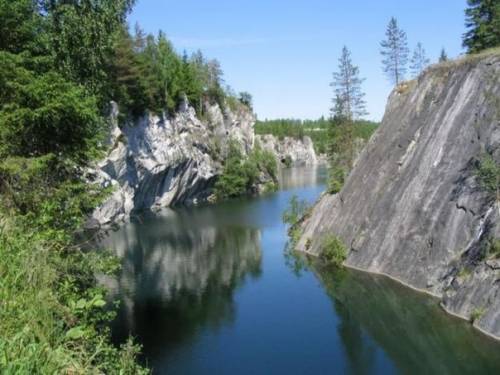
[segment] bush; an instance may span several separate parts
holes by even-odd
[[[337,237],[333,235],[326,235],[323,239],[321,249],[320,258],[327,263],[332,265],[336,267],[341,267],[343,263],[347,257],[347,250],[345,246],[341,240]]]
[[[305,200],[299,200],[297,195],[293,195],[290,200],[287,209],[283,212],[282,217],[283,222],[291,226],[292,227],[298,224],[302,218],[310,208],[310,207]]]
[[[220,199],[236,197],[250,193],[255,189],[255,185],[260,182],[260,174],[263,173],[272,181],[266,182],[266,189],[270,188],[269,182],[275,186],[277,177],[277,165],[273,154],[267,151],[263,150],[257,145],[251,153],[245,158],[237,142],[232,141],[229,146],[229,150],[223,172],[219,177],[215,185],[215,195]]]
[[[493,157],[488,154],[480,159],[476,172],[481,186],[483,189],[493,194],[496,194],[498,200],[498,194],[500,186],[500,164],[493,159]]]
[[[329,170],[329,176],[328,181],[327,192],[331,194],[335,194],[340,192],[344,184],[345,180],[345,169],[340,166],[337,165],[332,167]]]

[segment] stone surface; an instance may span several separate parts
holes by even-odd
[[[302,139],[297,139],[290,137],[285,137],[281,140],[274,136],[269,134],[264,135],[257,135],[256,139],[261,145],[265,149],[274,153],[277,159],[278,165],[285,166],[287,158],[291,162],[290,166],[308,166],[315,165],[319,162],[315,152],[311,138],[305,135]]]
[[[94,180],[105,186],[115,186],[112,196],[95,211],[90,221],[91,226],[104,225],[127,219],[133,210],[156,209],[177,204],[194,204],[209,199],[215,178],[222,170],[222,162],[227,152],[229,139],[238,141],[243,151],[247,153],[253,148],[254,140],[253,125],[255,121],[254,115],[244,106],[234,110],[227,110],[224,114],[217,104],[208,108],[206,121],[200,121],[197,117],[194,109],[186,105],[172,118],[150,114],[132,123],[125,124],[120,130],[117,122],[118,112],[115,104],[111,117],[112,127],[109,139],[110,150],[106,158],[100,162],[93,174]]]
[[[492,335],[500,337],[500,277],[497,270],[484,260],[484,249],[489,238],[499,236],[499,208],[494,196],[484,191],[477,181],[476,172],[479,159],[487,152],[500,163],[500,56],[496,52],[478,57],[469,57],[462,60],[431,67],[418,79],[396,89],[390,96],[382,124],[367,144],[341,192],[336,195],[324,195],[316,205],[311,215],[303,224],[304,233],[298,245],[299,250],[320,254],[323,235],[333,234],[342,239],[350,251],[345,265],[388,275],[404,283],[441,297],[443,307],[450,312],[468,319],[476,315],[475,326]]]
[[[133,122],[118,127],[118,107],[113,103],[111,113],[111,129],[107,142],[109,149],[107,156],[92,170],[88,170],[88,179],[106,187],[110,186],[114,188],[112,195],[101,206],[96,209],[87,224],[88,228],[97,228],[121,221],[126,220],[134,210],[153,210],[178,204],[195,204],[213,199],[212,188],[217,178],[223,170],[223,162],[227,154],[230,140],[237,141],[246,156],[251,152],[255,142],[254,130],[255,116],[244,106],[222,111],[218,105],[208,106],[205,120],[198,119],[195,112],[186,102],[174,117],[147,115]],[[275,153],[278,160],[287,155],[292,159],[294,165],[309,165],[317,163],[311,138],[305,137],[303,141],[287,138],[280,143],[271,136],[262,136],[261,141],[265,148]],[[261,173],[258,184],[254,187],[256,193],[262,192],[272,177]]]

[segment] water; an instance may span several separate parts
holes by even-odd
[[[313,203],[324,188],[325,171],[313,169],[290,169],[282,175],[283,190],[264,197],[235,200],[211,206],[170,210],[140,216],[107,237],[102,244],[116,251],[123,261],[122,273],[118,279],[105,281],[122,304],[113,328],[114,340],[122,343],[130,333],[143,345],[143,360],[158,374],[313,374],[317,373],[362,374],[500,374],[500,346],[473,330],[469,324],[446,315],[437,305],[437,301],[413,291],[385,278],[357,272],[325,269],[318,265],[309,270],[297,270],[290,258],[285,256],[286,230],[280,218],[292,194]]]

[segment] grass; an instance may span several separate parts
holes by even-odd
[[[94,272],[113,273],[118,267],[113,257],[62,248],[59,242],[50,240],[48,236],[31,230],[20,222],[11,222],[8,228],[5,224],[0,231],[0,374],[93,374],[97,373],[118,374],[142,374],[147,372],[134,361],[139,349],[130,342],[118,349],[110,344],[107,323],[113,316],[113,312],[105,307],[105,291],[96,285]]]

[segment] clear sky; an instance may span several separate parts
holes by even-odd
[[[329,84],[332,79],[332,72],[337,69],[339,55],[344,44],[351,50],[354,63],[359,66],[362,77],[366,78],[363,88],[366,93],[368,119],[380,120],[383,114],[386,100],[391,88],[382,71],[379,42],[384,38],[386,26],[391,16],[396,17],[401,27],[407,32],[410,49],[420,40],[432,61],[436,61],[443,46],[451,58],[462,53],[461,38],[464,31],[464,12],[466,0],[276,0],[251,0],[247,1],[227,0],[138,0],[129,20],[132,26],[137,21],[147,32],[156,33],[161,29],[166,33],[180,52],[201,49],[207,57],[216,58],[221,62],[226,82],[237,91],[248,91],[253,95],[255,111],[260,119],[286,117],[314,119],[328,114],[333,94]]]

